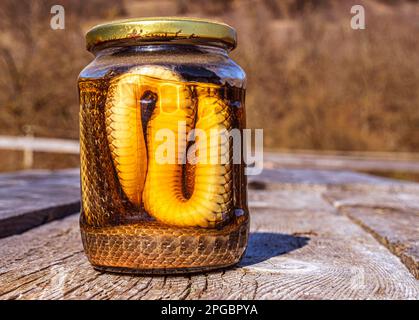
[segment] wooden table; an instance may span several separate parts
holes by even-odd
[[[259,176],[249,178],[249,202],[251,210],[251,235],[246,256],[236,268],[218,272],[186,276],[134,276],[100,273],[90,266],[83,252],[78,228],[79,192],[78,170],[50,172],[44,171],[23,172],[0,175],[0,285],[0,299],[347,299],[419,299],[419,184],[398,181],[350,172],[301,169],[268,169]]]

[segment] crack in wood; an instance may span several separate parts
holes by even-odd
[[[353,203],[346,204],[336,199],[344,199],[348,196],[346,191],[335,193],[330,194],[326,193],[322,195],[324,199],[336,208],[337,212],[346,216],[353,222],[373,237],[378,243],[386,248],[391,253],[400,259],[400,260],[412,274],[417,279],[419,279],[419,250],[417,247],[419,245],[417,241],[409,245],[400,239],[404,238],[400,234],[400,230],[391,227],[392,219],[389,214],[395,212],[399,215],[403,215],[412,220],[410,224],[419,226],[419,217],[412,217],[412,215],[417,216],[418,211],[410,209],[396,208],[392,208],[388,205],[378,204],[372,204],[374,205]],[[381,226],[375,220],[381,218],[379,212],[382,216],[387,217],[388,222],[385,227],[389,230],[377,229]],[[406,253],[412,246],[416,249],[418,253],[410,255]],[[386,230],[389,234],[393,234],[394,239],[390,240],[385,234]],[[419,234],[419,229],[416,227],[416,234]],[[374,213],[368,216],[367,213],[372,211]],[[409,232],[405,227],[403,233]],[[410,232],[415,232],[413,228]],[[395,194],[391,193],[392,197]],[[408,239],[404,241],[410,241]]]

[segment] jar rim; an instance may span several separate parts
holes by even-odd
[[[177,40],[181,40],[184,42],[193,42],[197,40],[202,43],[220,45],[229,50],[233,50],[237,44],[237,37],[235,29],[227,24],[213,20],[197,18],[169,17],[151,17],[149,18],[140,18],[119,20],[97,25],[90,29],[86,35],[86,44],[87,50],[93,52],[96,46],[109,42],[115,42],[121,40],[128,40],[137,44],[155,42],[165,42]]]

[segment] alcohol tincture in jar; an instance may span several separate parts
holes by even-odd
[[[116,21],[94,27],[86,35],[88,49],[96,57],[79,75],[82,209],[80,221],[82,240],[87,257],[95,268],[107,271],[143,273],[179,273],[204,271],[231,266],[237,263],[243,255],[247,245],[249,222],[243,155],[242,131],[245,127],[245,73],[229,56],[229,52],[236,47],[236,32],[226,24],[200,19],[166,18],[148,18]]]

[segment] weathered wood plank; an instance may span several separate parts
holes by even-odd
[[[0,238],[25,231],[31,228],[78,211],[80,207],[79,198],[79,169],[72,170],[48,171],[25,171],[0,175]],[[260,176],[249,177],[251,187],[265,188],[269,184],[273,189],[278,183],[282,187],[297,185],[299,189],[307,186],[311,187],[314,185],[325,188],[329,185],[356,184],[388,184],[396,181],[347,171],[335,172],[305,169],[288,170],[273,170],[265,169]]]
[[[17,234],[44,223],[80,211],[79,175],[77,170],[62,170],[57,172],[45,171],[27,171],[0,175],[0,238],[15,234]]]
[[[297,185],[299,189],[305,186],[313,187],[314,186],[322,187],[325,189],[329,186],[338,186],[361,185],[388,186],[390,185],[394,187],[399,186],[416,188],[419,191],[419,184],[379,177],[367,174],[353,172],[351,171],[335,171],[304,168],[294,169],[273,169],[265,168],[259,175],[249,176],[248,179],[251,188],[257,189],[269,187],[274,188],[279,184],[281,189],[287,186],[293,186]]]
[[[252,221],[250,242],[246,257],[237,268],[224,271],[190,276],[148,277],[107,274],[93,271],[82,251],[76,215],[35,228],[25,233],[0,240],[0,299],[33,299],[37,298],[48,299],[193,299],[311,299],[315,298],[328,299],[338,298],[361,299],[419,299],[419,284],[399,259],[346,216],[338,214],[333,206],[323,199],[322,189],[254,191],[250,193],[252,208]]]
[[[373,192],[367,192],[354,190],[348,191],[333,190],[325,195],[328,200],[341,212],[347,215],[354,221],[360,225],[402,260],[416,278],[419,279],[419,197],[417,193],[397,192],[390,190],[386,192],[382,190]]]
[[[361,155],[337,154],[312,153],[308,152],[304,153],[264,152],[264,162],[266,168],[310,168],[340,170],[371,171],[392,171],[415,172],[419,172],[419,159],[415,157],[414,159],[404,159],[396,153],[392,154],[388,153],[384,156],[380,156],[380,153],[370,153]]]
[[[330,200],[339,211],[349,213],[349,217],[370,233],[393,253],[400,257],[401,261],[405,264],[416,278],[418,278],[419,226],[419,219],[418,215],[419,209],[419,184],[411,182],[402,181],[347,171],[336,171],[312,169],[265,169],[260,176],[249,177],[249,187],[256,190],[295,189],[299,190],[316,188],[318,191],[322,190],[326,199]],[[384,209],[387,213],[385,218],[383,214]]]

